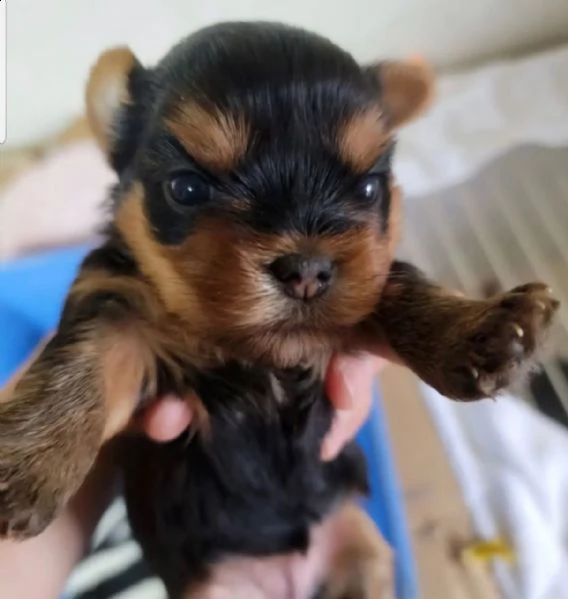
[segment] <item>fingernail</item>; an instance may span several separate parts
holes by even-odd
[[[355,391],[353,384],[353,372],[348,363],[339,361],[338,370],[340,371],[345,394],[344,400],[341,407],[337,409],[337,412],[342,411],[349,411],[353,407]]]
[[[351,419],[351,410],[343,408],[341,409],[336,409],[334,415],[332,425],[321,446],[321,456],[324,461],[328,461],[336,457],[345,442],[344,434],[345,432],[345,425],[343,421],[349,422]]]
[[[331,459],[332,456],[331,453],[332,448],[329,439],[326,438],[322,443],[321,448],[321,457],[323,461],[327,461]]]
[[[333,441],[333,439],[328,437],[323,442],[321,448],[321,456],[323,461],[329,461],[336,457],[336,455],[338,452],[339,444]]]

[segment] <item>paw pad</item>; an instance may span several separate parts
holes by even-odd
[[[477,304],[473,303],[467,308],[472,312],[464,314],[464,342],[451,358],[455,374],[448,395],[457,399],[468,400],[494,396],[520,379],[535,363],[559,304],[548,286],[538,283],[532,283],[518,287],[507,293]],[[468,376],[459,375],[465,365]]]

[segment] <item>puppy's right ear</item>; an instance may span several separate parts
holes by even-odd
[[[435,92],[436,77],[433,67],[425,60],[420,57],[416,56],[405,60],[393,61],[383,61],[367,69],[377,78],[381,89],[381,103],[392,127],[398,128],[415,119],[425,111],[432,102]]]
[[[136,97],[142,93],[146,72],[129,48],[119,47],[104,52],[91,70],[86,90],[86,102],[87,118],[92,131],[99,145],[105,154],[111,166],[119,173],[124,170],[132,158],[136,149],[141,127],[141,104],[144,98]]]

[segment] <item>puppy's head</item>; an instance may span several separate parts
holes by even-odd
[[[393,255],[399,217],[399,192],[393,181],[391,166],[395,129],[418,114],[430,100],[433,78],[429,68],[419,61],[383,63],[360,67],[349,54],[316,35],[277,24],[222,24],[196,33],[177,46],[154,69],[144,69],[128,49],[111,50],[102,56],[92,72],[87,91],[87,107],[92,129],[120,178],[116,207],[116,224],[136,256],[145,275],[153,281],[169,309],[197,327],[202,335],[221,343],[241,343],[259,354],[279,352],[290,356],[308,351],[313,342],[341,333],[368,315],[378,300]]]

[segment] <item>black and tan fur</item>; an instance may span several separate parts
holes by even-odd
[[[430,100],[433,76],[427,66],[418,62],[387,62],[363,67],[329,41],[300,30],[274,24],[234,23],[203,29],[178,45],[155,68],[145,69],[126,48],[108,51],[95,66],[88,85],[87,102],[90,125],[120,180],[112,196],[112,215],[104,244],[87,257],[67,300],[58,331],[0,408],[0,525],[4,536],[25,537],[41,532],[83,482],[102,444],[125,428],[136,410],[160,394],[172,391],[192,402],[197,414],[191,431],[163,447],[141,439],[129,439],[124,450],[126,495],[132,524],[149,560],[174,597],[207,597],[207,580],[214,565],[231,558],[275,556],[309,551],[313,530],[330,522],[349,522],[313,593],[326,598],[351,599],[387,596],[376,567],[382,551],[379,534],[352,502],[368,489],[364,461],[356,445],[350,445],[330,464],[320,461],[320,443],[330,427],[332,411],[321,379],[331,353],[389,348],[421,378],[452,399],[473,400],[498,393],[530,364],[558,304],[543,284],[528,285],[483,301],[465,299],[434,285],[412,266],[394,261],[402,202],[390,168],[396,129],[419,114]],[[328,289],[309,301],[288,297],[273,274],[275,260],[290,255],[323,256],[330,268]],[[194,201],[180,205],[168,190],[173,178],[188,174],[201,185]]]

